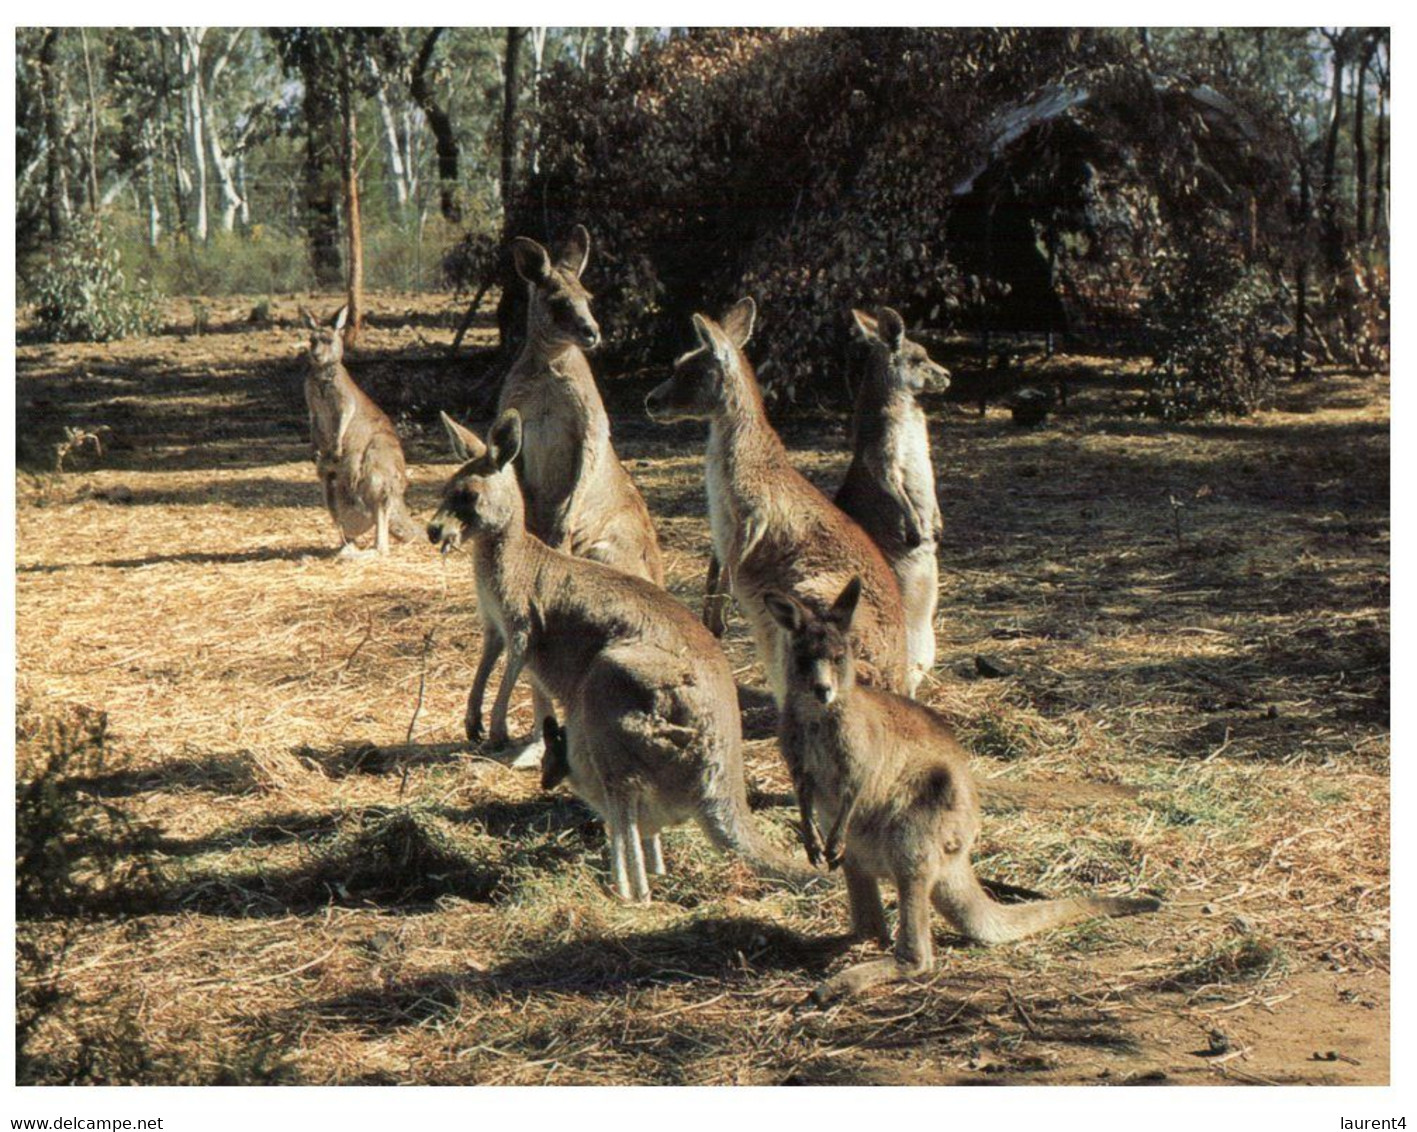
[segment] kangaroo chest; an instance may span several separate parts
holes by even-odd
[[[523,420],[523,445],[518,461],[522,485],[532,507],[534,528],[539,534],[547,518],[543,511],[565,502],[581,483],[591,478],[597,471],[604,450],[608,445],[608,421],[594,387],[577,375],[550,370],[512,380],[506,390],[501,408],[516,408]]]
[[[892,466],[898,469],[905,491],[920,512],[922,519],[930,519],[938,508],[935,498],[928,430],[923,412],[917,406],[913,406],[902,424],[888,433],[890,447],[887,454]]]
[[[842,720],[823,714],[798,715],[794,714],[787,723],[787,740],[801,769],[812,782],[814,799],[825,815],[834,817],[847,783],[847,777],[851,763],[849,739]]]
[[[309,380],[306,384],[306,396],[311,415],[313,436],[312,443],[322,452],[333,450],[337,437],[343,402],[338,387],[328,383]]]

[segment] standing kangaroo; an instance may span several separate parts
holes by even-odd
[[[768,594],[766,605],[789,638],[788,691],[779,724],[779,740],[794,781],[801,812],[803,844],[810,862],[844,867],[853,936],[890,943],[878,884],[883,878],[896,884],[900,916],[893,957],[855,965],[820,984],[811,997],[819,1005],[883,982],[911,978],[929,970],[933,962],[929,914],[930,904],[968,939],[989,945],[1098,916],[1123,916],[1156,910],[1160,902],[1150,898],[1084,897],[1003,905],[994,902],[979,884],[969,857],[980,828],[980,810],[967,756],[943,719],[930,709],[904,697],[856,684],[852,629],[863,587],[854,578],[822,615],[786,593]],[[819,812],[828,828],[823,850],[815,820]]]
[[[309,365],[304,387],[309,414],[313,454],[327,508],[342,536],[341,558],[359,557],[370,552],[358,550],[354,541],[373,528],[375,532],[374,554],[387,553],[390,533],[402,542],[418,537],[418,527],[407,512],[404,497],[407,486],[405,461],[398,435],[386,414],[354,383],[343,363],[343,330],[349,308],[340,308],[328,327],[320,327],[307,311],[303,318],[311,333],[306,355]]]
[[[715,846],[742,855],[758,872],[796,883],[813,874],[783,859],[760,840],[749,813],[743,775],[739,708],[731,666],[709,632],[668,593],[643,579],[550,548],[526,529],[523,498],[510,465],[522,447],[522,423],[515,409],[500,415],[485,446],[476,435],[443,416],[455,455],[464,462],[447,485],[441,505],[427,527],[430,540],[445,551],[472,542],[480,612],[489,635],[507,643],[507,674],[498,705],[525,664],[538,691],[566,708],[566,732],[551,724],[543,781],[554,785],[564,771],[573,791],[601,815],[608,827],[615,889],[624,899],[649,900],[646,863],[663,866],[656,837],[661,829],[694,818]],[[488,671],[487,650],[470,697],[470,713],[478,720]]]
[[[936,654],[935,617],[938,601],[937,546],[942,527],[931,460],[927,421],[914,396],[928,387],[942,392],[949,384],[949,373],[929,358],[925,350],[905,337],[905,322],[895,310],[883,306],[876,317],[853,310],[854,325],[868,352],[866,373],[856,401],[852,427],[853,460],[834,501],[871,536],[884,555],[898,581],[904,607],[910,675],[906,690],[913,696],[925,674],[933,668]]]
[[[852,635],[869,681],[902,693],[909,687],[904,618],[898,584],[882,554],[867,534],[794,468],[781,441],[769,423],[754,372],[742,351],[752,332],[756,306],[746,297],[729,311],[721,325],[700,314],[692,318],[701,345],[675,362],[673,376],[650,392],[645,406],[652,419],[708,418],[710,422],[706,464],[707,497],[714,552],[730,590],[750,626],[776,702],[781,706],[786,692],[782,634],[766,606],[766,593],[779,590],[826,604],[853,575],[864,579],[863,602]]]
[[[497,407],[499,415],[515,408],[522,419],[523,441],[515,466],[525,500],[527,528],[549,546],[599,562],[662,586],[664,575],[659,545],[646,505],[612,446],[608,418],[584,352],[600,345],[600,329],[588,306],[591,296],[580,281],[589,256],[589,233],[578,224],[555,262],[544,246],[520,236],[511,245],[515,268],[529,287],[526,344],[504,380]],[[495,748],[508,742],[504,715],[494,714],[490,741]],[[466,725],[469,740],[479,741],[482,732],[469,707]],[[534,695],[535,719],[543,719],[548,706]]]

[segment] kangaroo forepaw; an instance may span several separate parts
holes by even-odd
[[[834,871],[842,865],[845,855],[845,847],[838,840],[829,838],[825,847],[824,856],[825,862],[829,871]]]

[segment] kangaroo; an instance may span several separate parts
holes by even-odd
[[[904,617],[898,583],[871,537],[793,468],[784,445],[769,423],[753,369],[742,351],[751,336],[756,312],[752,298],[744,298],[729,311],[721,325],[702,315],[692,317],[700,346],[676,361],[672,376],[649,393],[645,406],[652,419],[708,418],[710,422],[706,464],[708,506],[715,557],[749,626],[779,708],[786,693],[782,635],[765,604],[768,591],[784,590],[805,599],[830,600],[853,575],[864,579],[863,607],[852,632],[865,676],[873,683],[900,692],[909,687]]]
[[[884,878],[896,884],[900,912],[893,957],[855,965],[818,985],[811,998],[818,1006],[880,983],[911,978],[930,970],[933,961],[929,915],[930,904],[965,937],[989,945],[1095,917],[1130,915],[1157,910],[1160,901],[1149,898],[1084,897],[1004,905],[992,901],[975,875],[969,855],[980,828],[980,809],[966,754],[943,719],[928,707],[893,693],[858,685],[854,669],[853,621],[858,614],[863,584],[854,578],[821,613],[787,592],[766,594],[766,605],[789,639],[788,692],[779,723],[779,741],[793,777],[799,803],[803,844],[810,862],[842,867],[847,887],[853,936],[890,944],[878,883]],[[824,848],[815,818],[819,811],[828,827]]]
[[[599,345],[602,333],[589,307],[591,296],[580,281],[589,257],[590,236],[580,224],[554,263],[546,247],[522,236],[511,241],[514,264],[529,290],[526,343],[503,383],[496,411],[517,410],[523,422],[523,446],[515,464],[525,499],[528,529],[549,546],[600,562],[663,587],[664,575],[660,549],[648,509],[612,446],[608,418],[584,352]],[[505,717],[493,714],[491,746],[506,747]],[[465,722],[470,742],[483,738],[470,713]],[[548,706],[534,695],[535,718],[543,718]]]
[[[311,333],[307,350],[308,370],[304,387],[308,407],[314,462],[323,487],[326,506],[343,539],[339,556],[351,559],[371,552],[357,549],[356,540],[373,528],[376,536],[372,552],[382,555],[388,551],[390,533],[402,542],[418,537],[418,528],[407,511],[404,499],[407,483],[405,460],[398,436],[387,415],[354,383],[343,363],[343,331],[348,311],[347,305],[338,311],[327,328],[320,327],[307,311],[302,313]]]
[[[525,664],[539,693],[567,708],[564,757],[569,787],[600,815],[609,828],[612,873],[617,894],[628,900],[649,900],[646,863],[663,864],[655,839],[660,830],[693,818],[716,847],[742,856],[758,873],[793,883],[807,883],[812,873],[777,854],[760,839],[748,810],[741,754],[741,730],[736,688],[727,658],[700,622],[664,590],[641,578],[550,548],[526,529],[523,498],[511,464],[523,445],[522,421],[514,409],[500,415],[486,442],[443,415],[459,467],[428,527],[428,538],[446,552],[471,541],[480,609],[489,641],[470,698],[470,712],[479,720],[488,671],[505,645],[509,655],[500,701]],[[553,731],[544,781],[555,779],[559,727]]]
[[[938,602],[937,544],[943,527],[933,477],[927,421],[914,396],[928,387],[942,392],[949,384],[949,372],[931,360],[924,349],[906,338],[904,321],[896,311],[884,306],[875,317],[858,310],[852,312],[856,332],[864,342],[868,353],[867,370],[856,401],[852,426],[853,459],[834,502],[872,537],[896,576],[904,605],[909,673],[907,692],[913,696],[925,674],[933,668],[936,654],[935,618]]]

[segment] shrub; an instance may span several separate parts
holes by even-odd
[[[58,715],[38,715],[22,704],[16,714],[16,1078],[22,1083],[114,1080],[110,1072],[93,1073],[92,1052],[104,1047],[117,1056],[132,1055],[139,1047],[105,1026],[88,1035],[70,1017],[67,1031],[79,1035],[75,1063],[59,1065],[48,1047],[76,996],[67,977],[73,948],[92,931],[93,917],[104,912],[136,910],[155,892],[158,879],[155,857],[159,837],[154,827],[136,822],[97,794],[98,786],[117,768],[109,756],[106,714],[79,707]],[[117,1080],[133,1079],[131,1074],[118,1073]]]
[[[158,833],[147,825],[133,822],[122,810],[95,793],[95,786],[118,769],[108,751],[106,714],[78,707],[66,715],[36,717],[21,707],[17,722],[16,771],[16,915],[21,919],[82,914],[134,905],[151,893],[156,882],[154,856]]]
[[[156,324],[155,296],[150,287],[130,284],[123,269],[120,251],[109,241],[99,220],[87,216],[77,222],[37,274],[33,287],[39,336],[46,341],[109,341],[150,332]]]
[[[1269,165],[1240,159],[1260,148],[1236,139],[1226,115],[1197,108],[1188,83],[1162,84],[1121,38],[1102,29],[701,29],[649,45],[623,66],[557,64],[542,81],[539,172],[525,180],[511,205],[510,230],[557,244],[577,221],[589,225],[593,241],[590,284],[607,337],[628,364],[667,357],[690,344],[689,313],[720,311],[747,292],[763,313],[750,351],[771,394],[841,394],[849,308],[889,302],[913,325],[939,329],[959,320],[982,325],[981,310],[966,310],[970,293],[1012,282],[1019,317],[1038,317],[1029,302],[1057,303],[1041,229],[1053,224],[1081,237],[1088,253],[1062,259],[1091,271],[1144,227],[1191,223],[1202,204],[1238,185],[1264,200],[1283,198],[1259,189]],[[516,327],[520,288],[505,289],[503,326]],[[1145,263],[1145,254],[1127,246],[1129,264]]]
[[[1264,405],[1282,366],[1270,349],[1279,312],[1279,297],[1267,273],[1246,261],[1230,242],[1202,236],[1176,250],[1157,253],[1148,300],[1141,310],[1154,367],[1154,387],[1145,404],[1147,411],[1171,419],[1210,412],[1245,414]]]

